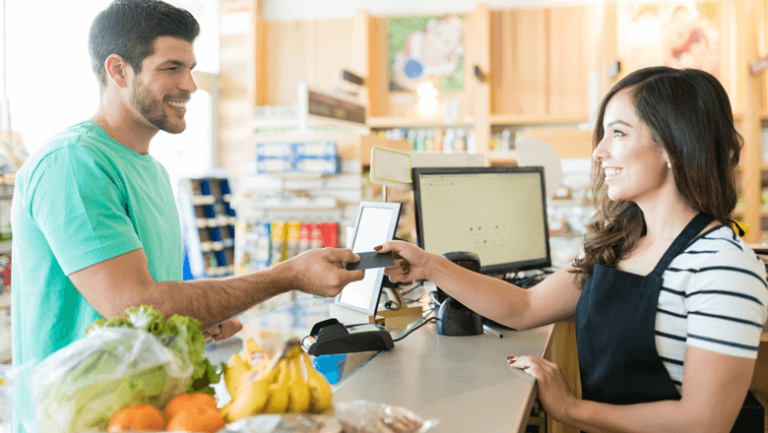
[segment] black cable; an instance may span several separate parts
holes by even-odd
[[[411,288],[406,291],[401,293],[402,296],[404,296],[410,293],[416,289],[424,285],[422,281],[415,286]]]
[[[400,341],[409,335],[416,330],[420,328],[429,323],[437,322],[440,320],[439,319],[435,317],[431,317],[431,318],[424,320],[423,322],[416,326],[412,328],[403,335],[402,335],[397,338],[393,339],[393,343],[394,342]]]
[[[412,303],[419,302],[426,296],[431,294],[433,292],[425,292],[417,298],[415,299],[404,299],[406,303]]]

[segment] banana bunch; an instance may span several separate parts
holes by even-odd
[[[315,370],[307,354],[303,352],[297,339],[291,339],[284,346],[281,354],[270,361],[253,367],[238,354],[233,354],[224,373],[224,382],[233,400],[220,410],[226,422],[232,422],[244,417],[265,413],[273,414],[289,412],[300,413],[322,413],[333,407],[333,398],[330,386],[324,376]],[[306,373],[306,380],[302,369],[302,362]]]

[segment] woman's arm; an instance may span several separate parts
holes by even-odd
[[[380,252],[394,251],[405,260],[396,260],[395,266],[384,270],[393,282],[427,279],[433,282],[452,297],[484,317],[518,330],[529,329],[573,317],[581,291],[573,281],[573,274],[569,273],[570,266],[559,270],[531,289],[523,289],[496,278],[489,277],[463,268],[440,256],[428,253],[413,245],[399,241],[392,241],[384,244]]]
[[[576,399],[570,392],[557,365],[539,358],[517,357],[511,366],[520,368],[537,378],[540,399],[547,413],[557,420],[590,432],[721,432],[726,433],[730,432],[742,406],[752,377],[755,363],[753,359],[735,357],[688,346],[686,350],[682,397],[680,401],[665,401],[628,405],[616,405]]]

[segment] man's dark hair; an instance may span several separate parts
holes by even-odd
[[[153,53],[155,39],[161,36],[169,36],[193,43],[199,34],[200,27],[193,15],[187,11],[158,0],[115,0],[95,18],[90,29],[89,40],[89,52],[92,63],[92,68],[103,90],[108,82],[105,67],[105,61],[112,54],[120,55],[131,67],[136,74],[140,73],[142,61]]]

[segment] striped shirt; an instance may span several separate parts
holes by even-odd
[[[689,243],[681,254],[675,257],[663,274],[663,281],[658,303],[655,328],[655,339],[658,352],[672,379],[681,393],[686,346],[690,346],[727,355],[756,359],[762,331],[768,315],[768,289],[765,266],[749,246],[728,227],[721,224],[701,234]]]

